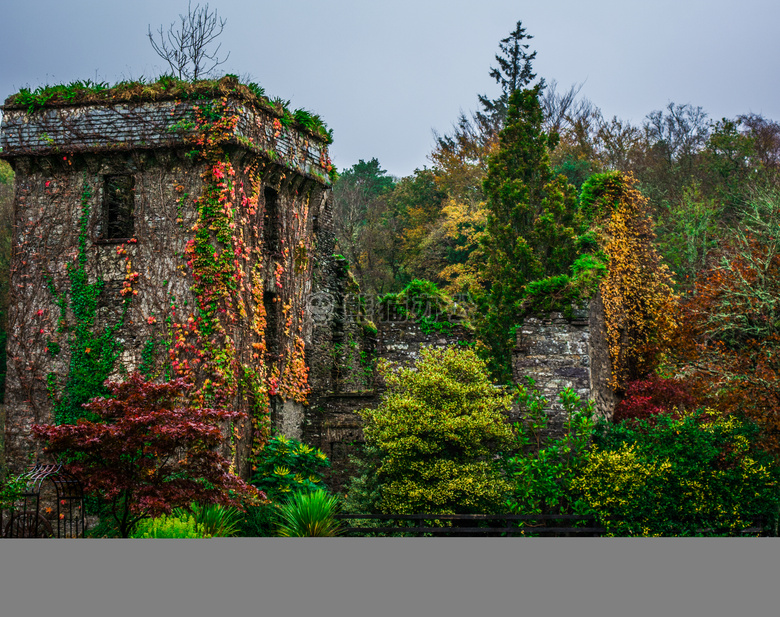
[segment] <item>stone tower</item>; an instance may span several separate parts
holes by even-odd
[[[226,428],[226,452],[242,477],[250,476],[252,456],[267,436],[271,423],[287,435],[301,437],[311,371],[319,376],[320,387],[328,389],[328,350],[311,355],[313,340],[327,346],[332,317],[313,323],[309,300],[333,278],[328,135],[307,113],[293,115],[227,76],[221,80],[194,84],[161,81],[152,85],[135,84],[27,105],[14,96],[6,101],[0,137],[1,157],[9,161],[16,173],[15,222],[8,334],[5,445],[6,463],[11,470],[20,470],[36,448],[29,433],[32,423],[73,422],[82,414],[81,403],[101,393],[101,382],[139,371],[150,379],[186,378],[193,384],[190,395],[197,404],[227,406],[246,412],[247,420]]]

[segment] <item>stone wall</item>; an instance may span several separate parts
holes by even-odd
[[[513,353],[513,377],[516,383],[525,385],[528,375],[534,380],[539,391],[548,401],[550,413],[550,432],[556,436],[562,431],[565,418],[558,394],[563,389],[570,388],[584,400],[593,399],[596,403],[596,414],[610,418],[615,404],[615,396],[609,387],[610,365],[606,343],[603,308],[598,296],[586,307],[579,308],[568,318],[559,312],[526,318],[517,332],[517,343]]]

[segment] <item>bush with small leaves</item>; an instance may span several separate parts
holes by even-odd
[[[133,538],[208,538],[212,535],[208,534],[202,525],[198,523],[193,515],[183,513],[178,515],[165,515],[152,519],[147,519],[140,521],[132,535]]]
[[[278,435],[270,438],[258,457],[252,483],[270,499],[274,501],[286,498],[295,491],[311,491],[323,488],[322,468],[329,467],[330,462],[325,454],[319,449],[283,435]]]
[[[593,403],[582,401],[578,395],[568,388],[558,393],[566,416],[563,436],[556,439],[544,438],[548,425],[548,402],[536,389],[534,379],[527,377],[528,386],[518,385],[518,395],[523,421],[515,424],[516,440],[512,451],[505,454],[501,459],[507,478],[513,483],[513,491],[506,504],[509,510],[518,514],[585,513],[588,508],[571,489],[571,483],[588,461],[594,425],[593,416]]]
[[[777,489],[780,470],[769,454],[755,446],[759,428],[750,420],[724,415],[709,409],[683,413],[677,418],[658,414],[652,423],[641,419],[637,423],[599,424],[595,433],[595,446],[587,465],[572,483],[612,535],[697,535],[704,529],[736,529],[749,527],[756,517],[776,518],[780,501]]]
[[[511,485],[503,478],[494,456],[512,442],[512,430],[503,413],[511,404],[511,397],[490,383],[485,363],[471,350],[424,348],[413,367],[394,370],[386,364],[383,368],[388,389],[380,405],[375,409],[365,409],[360,412],[365,421],[364,434],[368,448],[375,460],[364,470],[373,477],[360,479],[362,485],[379,487],[373,492],[379,503],[361,505],[388,513],[482,513],[500,510]]]
[[[625,398],[617,404],[613,416],[613,422],[620,422],[626,420],[649,419],[658,414],[670,414],[695,409],[699,403],[691,390],[691,383],[678,379],[665,379],[655,375],[650,375],[647,379],[634,381],[628,384]]]

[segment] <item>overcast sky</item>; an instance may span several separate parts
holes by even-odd
[[[228,21],[220,41],[231,57],[219,70],[249,77],[263,86],[268,93],[320,114],[335,134],[330,153],[339,170],[375,156],[392,175],[403,176],[427,164],[433,142],[432,129],[447,133],[459,112],[477,109],[477,94],[499,95],[489,73],[499,43],[521,19],[538,53],[534,67],[538,75],[566,87],[584,81],[581,92],[605,113],[640,123],[646,114],[671,102],[702,106],[713,120],[752,111],[780,121],[780,2],[766,0],[395,0],[384,2],[365,0],[214,0],[209,5]],[[168,68],[153,51],[146,36],[148,26],[168,25],[187,9],[186,0],[0,0],[0,100],[23,88],[90,78],[112,82],[139,77],[155,77]]]

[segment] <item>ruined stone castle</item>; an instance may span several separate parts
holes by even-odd
[[[0,156],[10,162],[16,174],[15,223],[8,333],[8,362],[5,404],[5,462],[11,470],[21,470],[38,451],[29,431],[33,423],[76,420],[82,403],[99,391],[101,382],[139,371],[150,379],[185,377],[192,382],[191,396],[204,405],[227,405],[247,413],[246,421],[226,428],[225,452],[241,476],[249,478],[251,456],[273,429],[322,448],[338,470],[361,435],[356,408],[377,403],[375,361],[378,353],[412,361],[422,344],[447,345],[463,333],[424,335],[412,324],[370,323],[363,307],[353,302],[356,291],[343,258],[333,255],[331,171],[326,136],[250,92],[231,77],[185,92],[131,92],[97,100],[57,101],[33,109],[7,101],[0,133]],[[528,322],[519,335],[515,369],[518,379],[529,372],[548,389],[572,386],[587,397],[605,368],[592,370],[590,333],[594,326],[585,318]]]

